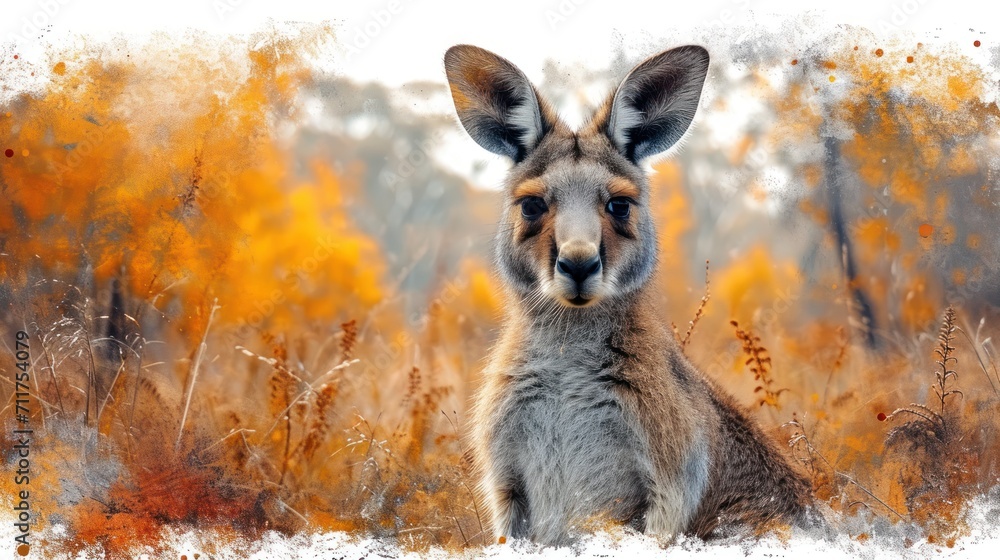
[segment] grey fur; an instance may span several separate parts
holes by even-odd
[[[497,266],[507,286],[510,304],[501,336],[490,357],[475,403],[471,443],[497,536],[526,537],[545,544],[561,544],[607,519],[668,539],[685,531],[704,537],[733,526],[761,528],[772,522],[801,522],[811,501],[808,485],[739,406],[690,364],[653,306],[649,281],[656,267],[656,235],[650,211],[647,179],[637,163],[677,142],[693,118],[709,59],[701,47],[683,47],[662,53],[640,64],[581,131],[570,131],[539,97],[536,117],[546,131],[534,147],[512,157],[517,162],[510,172],[497,242]],[[476,47],[455,46],[446,54],[446,66],[461,121],[482,146],[506,146],[524,130],[515,124],[507,131],[481,126],[479,103],[493,104],[511,92],[536,91],[529,83],[511,85],[512,63]],[[599,255],[601,267],[583,281],[560,274],[557,259],[588,259]],[[526,197],[542,197],[548,210],[537,220],[523,215],[520,204]],[[626,220],[612,216],[606,205],[615,196],[632,200]],[[490,92],[490,69],[496,70],[495,92]]]

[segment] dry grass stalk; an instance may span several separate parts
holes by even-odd
[[[939,538],[953,543],[959,529],[955,524],[963,509],[963,497],[970,488],[980,488],[975,476],[981,462],[991,452],[978,441],[982,433],[981,428],[964,433],[961,428],[961,409],[953,405],[954,395],[965,397],[962,392],[954,387],[958,377],[955,339],[957,330],[955,309],[950,305],[943,315],[934,351],[935,359],[934,381],[931,387],[933,395],[931,406],[914,403],[897,409],[889,415],[878,414],[879,420],[890,421],[900,418],[909,419],[889,431],[884,440],[888,449],[905,454],[899,477],[905,490],[906,504],[914,518],[922,522],[928,532],[928,541]]]
[[[341,362],[350,361],[353,357],[354,348],[357,342],[358,330],[356,320],[353,319],[346,322],[341,325],[342,331],[342,338],[340,342]]]
[[[220,308],[217,304],[219,300],[215,299],[213,302],[203,335],[202,339],[196,351],[195,358],[192,362],[186,392],[182,414],[176,442],[175,449],[179,449],[185,424],[189,411],[195,383],[197,379],[200,366],[204,353],[207,348],[207,339],[210,327],[216,311]]]
[[[857,481],[855,477],[845,472],[837,470],[815,446],[805,432],[805,428],[793,412],[793,420],[783,425],[793,427],[793,434],[789,441],[789,446],[798,453],[794,456],[809,472],[813,485],[814,490],[820,499],[826,499],[833,495],[834,490],[831,475],[855,487],[901,520],[906,520],[906,517],[869,489]],[[871,509],[863,500],[855,500],[846,507],[850,508],[859,504]]]
[[[949,305],[944,314],[938,336],[938,344],[934,351],[936,357],[935,382],[931,387],[937,397],[937,411],[921,404],[914,403],[897,409],[880,420],[891,421],[900,416],[907,416],[915,418],[890,430],[885,441],[891,445],[907,439],[913,445],[927,446],[934,449],[949,442],[953,435],[948,423],[946,405],[950,396],[963,394],[959,389],[949,389],[949,381],[957,378],[957,371],[951,368],[957,364],[954,343],[956,329],[954,308]]]
[[[771,372],[772,363],[768,351],[761,343],[761,338],[749,330],[741,329],[737,321],[733,319],[730,323],[735,329],[735,334],[742,344],[743,353],[747,356],[745,363],[753,374],[755,380],[759,383],[754,390],[754,394],[761,393],[757,403],[761,406],[767,405],[778,409],[778,398],[787,388],[774,389],[774,382]]]
[[[315,415],[303,444],[303,455],[307,460],[311,458],[315,452],[325,440],[329,429],[329,412],[338,392],[337,384],[331,382],[322,384],[316,394],[315,403]]]
[[[689,323],[688,327],[683,337],[680,336],[679,331],[676,325],[672,324],[675,335],[680,343],[682,350],[686,347],[689,342],[697,324],[703,315],[706,306],[710,298],[710,288],[709,267],[710,261],[706,260],[705,269],[705,292],[699,303],[699,305],[693,318]]]

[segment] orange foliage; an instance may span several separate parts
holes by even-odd
[[[20,96],[0,111],[0,141],[17,152],[0,163],[0,287],[14,295],[13,313],[32,330],[34,416],[41,428],[33,460],[67,469],[39,469],[41,525],[58,510],[71,538],[41,543],[53,553],[95,545],[120,554],[157,542],[165,526],[210,526],[232,534],[259,536],[264,531],[347,530],[391,538],[411,548],[481,546],[491,540],[462,440],[468,397],[504,307],[503,291],[482,254],[430,272],[426,300],[403,293],[378,242],[353,222],[348,202],[363,195],[361,161],[342,169],[321,158],[296,159],[287,132],[303,125],[298,92],[314,83],[309,63],[331,32],[322,26],[293,37],[267,36],[215,46],[220,55],[208,61],[197,43],[110,53],[102,49],[60,53],[44,90]],[[936,140],[973,134],[992,111],[980,101],[982,77],[966,59],[924,49],[907,65],[902,46],[832,48],[821,60],[782,65],[797,72],[820,67],[822,86],[851,88],[828,113],[865,130],[842,142],[842,154],[861,184],[852,190],[868,206],[889,190],[892,203],[847,224],[862,275],[844,279],[839,247],[819,234],[816,250],[837,266],[801,270],[804,257],[778,252],[782,237],[723,248],[713,260],[712,293],[699,300],[703,258],[693,240],[699,216],[689,190],[692,180],[674,160],[658,164],[651,184],[661,252],[659,285],[677,324],[691,324],[681,339],[692,361],[750,405],[763,425],[780,439],[791,435],[779,427],[791,420],[793,452],[812,479],[818,498],[842,515],[869,514],[921,524],[929,536],[946,542],[962,531],[960,511],[967,498],[996,479],[1000,457],[994,412],[999,386],[992,343],[1000,316],[986,315],[985,326],[949,342],[964,398],[948,412],[956,434],[943,458],[885,442],[892,409],[923,402],[929,382],[930,334],[943,307],[941,288],[926,271],[928,254],[951,244],[981,255],[994,249],[994,239],[955,220],[956,193],[930,187],[955,175],[974,176],[984,170],[984,149]],[[774,146],[811,141],[825,120],[812,104],[816,86],[802,78],[783,91],[766,91],[781,117]],[[796,207],[823,229],[832,222],[821,160],[799,166],[808,195]],[[860,338],[850,290],[865,289],[891,323],[879,325],[884,345],[873,353]],[[968,287],[991,274],[982,266],[948,268],[950,281]],[[124,353],[102,351],[110,322],[125,324]],[[935,464],[955,476],[930,491],[917,485]],[[730,162],[743,161],[756,140],[743,136],[723,152]],[[890,109],[892,92],[902,90],[913,98],[905,112]],[[486,222],[484,199],[469,193],[469,213]],[[972,301],[953,318],[960,325],[982,316]],[[117,279],[123,288],[103,300],[97,292]],[[974,205],[990,203],[988,187],[976,187]],[[753,225],[772,235],[779,230],[760,218]],[[5,476],[0,489],[12,496],[14,484]],[[106,311],[116,295],[125,309]]]
[[[142,300],[156,297],[160,309],[174,302],[190,311],[177,319],[179,329],[189,332],[192,340],[200,336],[211,300],[219,298],[222,322],[258,328],[266,321],[285,328],[296,320],[329,317],[343,309],[319,294],[336,293],[367,308],[380,298],[377,244],[351,228],[344,213],[340,181],[325,161],[312,161],[304,177],[289,172],[292,156],[276,130],[289,119],[298,89],[310,82],[306,60],[330,35],[326,28],[316,28],[294,38],[271,37],[257,46],[226,53],[214,66],[205,61],[201,44],[145,48],[127,53],[70,54],[54,68],[49,86],[40,96],[24,95],[13,104],[10,118],[0,119],[0,142],[29,150],[31,156],[6,161],[0,170],[6,193],[0,203],[0,238],[6,239],[0,269],[7,277],[20,279],[90,265],[97,283],[113,277],[125,278],[129,292]],[[286,302],[305,310],[304,316],[291,316]]]

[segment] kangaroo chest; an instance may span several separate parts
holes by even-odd
[[[537,352],[511,375],[512,383],[501,407],[492,445],[494,454],[504,456],[511,475],[521,483],[532,519],[562,520],[556,526],[568,526],[588,518],[605,516],[641,526],[652,474],[652,464],[637,421],[623,405],[611,379],[615,373],[604,357],[587,348],[575,347]]]

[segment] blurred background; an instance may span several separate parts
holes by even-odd
[[[251,24],[249,4],[227,1],[199,4],[199,18],[219,18],[212,33],[187,28],[186,20],[148,17],[127,37],[93,33],[41,40],[52,26],[97,26],[72,3],[45,5],[16,22],[0,52],[0,277],[4,345],[11,354],[16,330],[31,336],[32,421],[41,427],[37,460],[70,468],[39,473],[41,525],[63,528],[46,542],[55,551],[95,544],[117,550],[156,539],[165,525],[223,526],[243,534],[314,529],[362,530],[413,545],[483,545],[482,517],[463,443],[466,405],[503,316],[504,294],[489,264],[506,162],[480,149],[457,123],[440,63],[445,48],[460,41],[477,43],[517,63],[570,124],[581,124],[635,63],[666,48],[690,42],[707,45],[713,61],[696,123],[680,146],[649,166],[661,252],[658,282],[663,312],[694,363],[737,395],[802,464],[822,501],[858,522],[844,530],[859,539],[892,520],[904,538],[957,538],[967,498],[988,492],[999,481],[996,411],[1000,386],[993,342],[1000,294],[996,139],[999,50],[993,34],[963,26],[917,33],[908,27],[935,19],[941,8],[910,2],[867,11],[779,15],[750,2],[722,2],[682,16],[570,0],[476,17],[452,5],[389,2],[350,8],[334,22]],[[14,361],[4,359],[4,399],[14,398]]]

